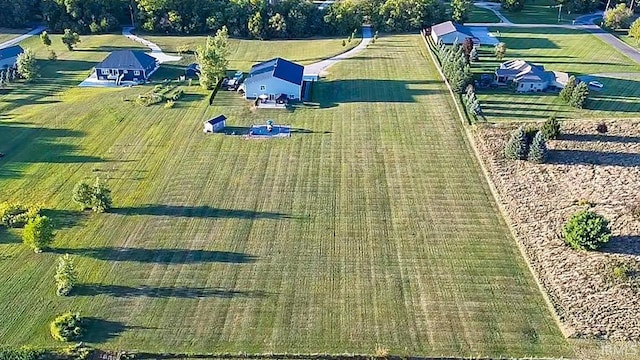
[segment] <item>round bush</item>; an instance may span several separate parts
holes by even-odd
[[[603,216],[588,210],[582,210],[572,215],[563,228],[564,241],[574,249],[585,250],[594,250],[599,248],[602,244],[606,243],[610,240],[611,234],[609,227],[609,223]]]
[[[79,313],[74,313],[68,312],[57,317],[50,325],[50,331],[53,338],[59,341],[67,342],[79,339],[82,335],[83,330],[82,327],[82,320]]]

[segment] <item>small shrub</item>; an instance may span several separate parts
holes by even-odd
[[[74,313],[68,312],[57,317],[50,325],[50,332],[53,338],[59,341],[66,342],[80,339],[83,333],[82,320],[79,313]]]
[[[23,233],[23,242],[34,250],[34,252],[38,253],[49,248],[49,245],[54,241],[54,229],[51,220],[47,217],[38,215],[25,226]]]
[[[630,206],[630,212],[632,217],[637,220],[640,221],[640,204],[633,204],[635,205]]]
[[[346,41],[344,40],[342,40],[342,46],[345,47],[346,45]]]
[[[18,202],[5,202],[0,204],[0,225],[7,227],[23,227],[30,221],[40,214],[40,207],[36,206],[28,207]]]
[[[593,205],[588,199],[582,198],[576,201],[576,205],[581,206],[583,206],[592,207]]]
[[[179,89],[171,96],[171,100],[176,101],[177,101],[183,96],[184,92],[184,90],[183,89]]]
[[[504,154],[508,159],[515,160],[521,160],[526,158],[528,152],[527,145],[528,141],[524,127],[520,127],[512,133],[509,140],[506,144],[504,150]]]
[[[58,257],[58,262],[56,270],[56,273],[54,277],[56,285],[56,292],[58,296],[67,296],[71,292],[77,281],[77,273],[74,266],[73,260],[69,254],[64,254],[66,255]]]
[[[564,226],[562,231],[565,243],[578,250],[595,250],[610,240],[611,234],[609,227],[609,223],[603,216],[588,210],[583,210],[573,214],[569,220]]]
[[[538,131],[534,137],[530,146],[527,158],[530,161],[536,163],[542,163],[546,160],[548,153],[545,137],[541,131]]]
[[[174,107],[175,103],[175,101],[171,100],[167,100],[167,101],[164,106],[165,109],[170,109]]]
[[[550,140],[557,139],[560,135],[560,124],[555,116],[550,116],[543,125],[540,130],[546,138]]]
[[[602,122],[596,125],[596,131],[601,134],[604,134],[608,132],[608,128],[606,124],[607,123]]]
[[[629,279],[630,271],[630,270],[626,265],[622,264],[624,265],[619,265],[614,267],[612,271],[612,275],[614,279],[620,281],[625,282]]]
[[[375,357],[378,358],[388,358],[389,356],[389,349],[378,344],[377,343],[375,350]]]

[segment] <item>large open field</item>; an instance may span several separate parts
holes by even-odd
[[[558,3],[553,0],[528,0],[521,11],[514,11],[514,12],[502,10],[501,13],[512,22],[526,24],[546,24],[569,23],[582,14],[568,12],[566,7],[563,7],[560,13],[558,8],[556,7]]]
[[[490,356],[567,356],[571,354],[496,206],[463,132],[462,124],[453,115],[451,101],[418,35],[383,37],[359,56],[332,67],[331,76],[315,86],[313,104],[290,111],[252,111],[231,93],[219,93],[213,107],[207,107],[206,93],[192,86],[173,110],[155,106],[145,108],[122,100],[147,90],[143,86],[129,89],[79,89],[72,86],[85,76],[93,61],[102,58],[104,47],[130,46],[123,37],[113,36],[83,38],[82,50],[70,53],[58,48],[60,61],[43,64],[43,77],[34,85],[21,85],[0,98],[0,153],[0,198],[42,204],[59,226],[54,251],[36,255],[19,242],[19,231],[0,232],[0,315],[0,343],[11,345],[53,345],[46,326],[57,313],[75,309],[92,319],[87,341],[100,347],[179,352],[343,352],[372,353],[378,345],[395,354]],[[229,135],[202,135],[202,121],[221,112],[229,117],[228,125],[242,127],[271,118],[301,130],[287,140],[252,141]],[[115,210],[106,214],[80,214],[70,199],[75,182],[99,176],[113,189]],[[56,257],[64,252],[74,255],[82,284],[71,297],[59,298],[54,295],[53,276]],[[247,51],[247,62],[265,56]]]
[[[640,110],[640,66],[627,57],[594,36],[577,30],[551,28],[531,29],[505,28],[493,28],[492,31],[500,30],[500,40],[506,43],[508,49],[504,60],[515,59],[522,59],[538,64],[544,65],[547,70],[562,71],[577,76],[587,76],[604,84],[603,91],[592,91],[585,109],[577,111],[564,103],[553,93],[517,94],[507,89],[490,89],[477,91],[488,121],[544,119],[553,113],[562,118],[584,118],[637,117]],[[486,48],[479,63],[473,65],[474,72],[493,74],[500,62],[495,59],[492,49]]]

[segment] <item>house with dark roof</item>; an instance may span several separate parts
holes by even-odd
[[[550,88],[563,89],[568,80],[569,76],[566,72],[546,71],[542,65],[535,65],[520,59],[506,61],[501,64],[499,68],[495,71],[495,80],[498,85],[506,85],[511,82],[515,83],[515,88],[517,92],[539,92],[544,91]]]
[[[0,69],[4,69],[14,67],[16,63],[18,55],[24,53],[23,48],[18,45],[12,46],[0,49]]]
[[[119,83],[123,81],[140,82],[147,81],[151,75],[158,67],[158,63],[155,58],[142,51],[128,50],[122,50],[120,51],[115,51],[110,54],[100,63],[95,67],[96,71],[96,75],[99,80],[113,80]]]
[[[303,86],[303,78],[304,68],[303,66],[281,58],[276,58],[254,65],[251,69],[248,76],[244,82],[245,99],[254,99],[259,98],[265,100],[272,100],[281,99],[283,95],[292,100],[297,100],[301,99]]]
[[[471,38],[476,46],[480,46],[480,40],[475,36],[469,28],[460,24],[454,23],[450,21],[431,26],[431,36],[435,44],[443,43],[446,45],[451,45],[455,43],[462,44],[466,38]]]

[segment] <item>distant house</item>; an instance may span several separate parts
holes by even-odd
[[[223,114],[213,118],[208,120],[209,121],[204,122],[204,132],[207,133],[211,133],[218,132],[222,130],[226,127],[226,118]]]
[[[462,44],[466,38],[471,38],[475,46],[480,46],[480,41],[471,31],[468,27],[450,21],[431,26],[431,36],[435,44],[443,43],[446,45],[451,45],[455,43]]]
[[[24,52],[23,48],[17,45],[4,48],[0,49],[0,69],[4,69],[13,67],[16,63],[18,55]]]
[[[245,98],[250,99],[260,98],[266,100],[275,100],[281,97],[283,94],[292,100],[299,100],[302,95],[304,66],[300,65],[281,58],[276,58],[254,65],[244,83]]]
[[[157,59],[141,51],[127,50],[122,50],[113,52],[95,67],[96,71],[96,75],[99,80],[113,80],[119,83],[123,81],[131,81],[136,82],[147,81],[151,75],[158,67]]]
[[[566,85],[569,75],[563,72],[547,71],[540,65],[535,65],[519,59],[517,60],[510,60],[503,63],[500,66],[495,72],[495,80],[498,85],[506,85],[510,82],[515,82],[516,91],[521,92],[540,92],[552,88],[562,89]]]
[[[198,78],[198,77],[200,73],[200,68],[198,64],[197,63],[193,63],[189,65],[188,65],[186,69],[185,70],[185,76],[188,78]]]

